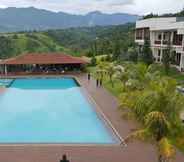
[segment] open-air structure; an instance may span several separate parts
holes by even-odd
[[[87,61],[78,57],[74,57],[70,55],[68,55],[61,53],[28,53],[30,54],[25,54],[14,57],[9,59],[1,60],[0,64],[1,70],[1,74],[8,75],[8,74],[33,73],[63,73],[67,71],[79,71],[84,65],[88,63]]]

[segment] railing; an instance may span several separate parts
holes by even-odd
[[[165,40],[163,40],[162,43],[164,45],[168,45],[169,43],[169,41]]]
[[[143,40],[143,37],[137,36],[136,35],[136,40]]]
[[[158,44],[160,45],[161,44],[161,40],[157,40],[153,43]]]
[[[159,40],[155,40],[154,43],[157,45],[162,45],[160,44],[164,45],[168,45],[169,43],[169,41],[167,40],[161,40],[163,41]],[[177,46],[182,46],[182,42],[172,42],[169,44]],[[184,52],[184,49],[183,50]]]
[[[178,42],[173,42],[173,45],[180,46],[182,46],[182,41]]]

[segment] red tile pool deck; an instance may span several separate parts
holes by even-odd
[[[34,145],[0,145],[0,162],[59,162],[63,154],[67,154],[71,162],[157,162],[157,156],[155,146],[151,144],[139,142],[134,142],[125,147],[120,145],[106,146],[81,146],[77,145],[71,146],[73,145]],[[123,138],[127,136],[131,131],[132,129],[136,129],[136,124],[132,122],[128,121],[122,119],[121,114],[117,109],[118,105],[117,99],[113,96],[106,90],[103,88],[96,88],[94,79],[89,82],[87,80],[86,75],[76,75],[77,79],[81,83],[82,87],[86,90],[98,105],[105,115],[110,121],[115,129],[118,131],[119,135]],[[176,158],[175,162],[184,162],[184,154],[177,152]]]

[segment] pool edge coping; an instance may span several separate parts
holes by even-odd
[[[104,120],[101,122],[106,122],[103,124],[107,125],[105,126],[109,128],[106,129],[112,129],[107,131],[111,131],[111,134],[112,132],[115,137],[116,135],[116,137],[119,141],[118,143],[112,144],[106,144],[109,145],[116,145],[118,146],[123,145],[125,147],[128,145],[126,144],[124,139],[123,139],[119,133],[113,125],[112,123],[102,110],[98,104],[97,104],[95,100],[86,90],[83,86],[81,86],[82,90],[88,98],[88,100],[91,100],[89,101],[93,103],[90,103],[94,105],[91,105],[96,107],[92,109],[96,110],[95,111],[95,112],[101,120]]]

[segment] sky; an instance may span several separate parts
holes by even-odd
[[[0,8],[15,7],[34,7],[59,12],[57,11],[61,11],[74,14],[85,14],[92,11],[101,11],[107,13],[128,13],[142,15],[147,14],[152,12],[158,14],[168,13],[172,12],[173,13],[182,10],[184,7],[184,0],[0,0]]]

